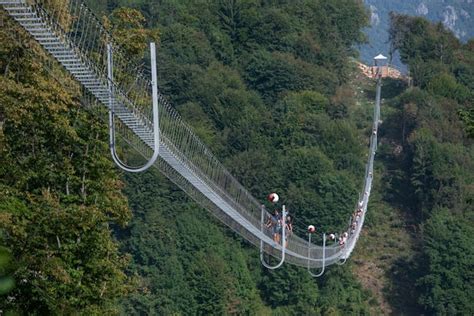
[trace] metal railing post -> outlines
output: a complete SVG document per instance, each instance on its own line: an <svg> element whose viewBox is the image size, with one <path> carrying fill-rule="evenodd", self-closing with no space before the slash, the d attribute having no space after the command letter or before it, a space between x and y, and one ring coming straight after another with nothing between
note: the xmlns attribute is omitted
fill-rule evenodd
<svg viewBox="0 0 474 316"><path fill-rule="evenodd" d="M282 228L281 249L282 249L281 258L280 262L276 265L272 266L266 263L264 257L264 252L263 250L264 242L261 238L260 243L260 258L262 265L269 269L276 269L280 267L284 262L285 258L286 244L286 233L285 235L286 227L285 228L286 220L286 212L285 205L283 205L282 208ZM261 230L263 233L263 229L264 223L263 225L265 210L263 206L262 205L261 218Z"/></svg>
<svg viewBox="0 0 474 316"><path fill-rule="evenodd" d="M113 61L112 44L107 44L108 70L109 103L109 142L111 154L114 161L120 168L128 172L141 172L146 170L153 165L157 158L158 158L160 137L159 132L158 92L157 85L156 60L156 56L155 43L150 43L150 44L152 79L152 95L153 117L154 150L151 158L141 167L131 167L122 162L118 156L116 151L114 118L115 112L114 84L113 79Z"/></svg>

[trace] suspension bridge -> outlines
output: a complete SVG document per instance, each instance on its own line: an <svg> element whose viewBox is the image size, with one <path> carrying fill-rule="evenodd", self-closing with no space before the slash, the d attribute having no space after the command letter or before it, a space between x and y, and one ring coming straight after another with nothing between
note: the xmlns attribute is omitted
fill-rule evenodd
<svg viewBox="0 0 474 316"><path fill-rule="evenodd" d="M351 254L356 244L363 226L372 185L374 157L377 146L377 134L380 112L381 79L378 75L372 129L363 187L355 209L360 211L357 220L351 218L342 243L337 240L326 242L326 235L323 235L323 246L311 244L311 234L308 239L293 235L286 246L284 242L285 228L281 244L273 242L271 230L262 223L269 215L255 198L234 178L181 118L176 111L159 92L156 83L156 68L154 45L151 45L150 55L151 63L151 81L145 68L130 61L127 55L88 7L80 0L0 0L1 7L28 32L49 54L57 60L97 103L108 109L111 153L114 160L122 169L132 172L142 171L153 165L193 199L238 234L260 249L262 264L271 269L279 267L283 262L307 268L315 277L323 274L325 266L344 263ZM147 161L146 165L136 168L127 166L119 158L115 150L115 136L116 132ZM270 265L264 261L264 253L276 258L277 265ZM316 275L311 272L312 268L322 268Z"/></svg>

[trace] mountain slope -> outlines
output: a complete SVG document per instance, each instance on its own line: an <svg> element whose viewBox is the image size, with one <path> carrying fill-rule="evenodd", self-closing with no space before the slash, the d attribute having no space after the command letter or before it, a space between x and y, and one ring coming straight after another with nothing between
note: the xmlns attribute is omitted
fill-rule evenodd
<svg viewBox="0 0 474 316"><path fill-rule="evenodd" d="M424 17L433 22L441 22L445 27L453 32L461 41L465 42L474 36L474 3L470 0L418 0L414 1L394 0L390 1L378 0L364 0L365 3L370 13L370 28L367 28L366 33L369 43L360 47L361 55L362 60L367 63L372 63L372 58L381 52L385 54L389 52L388 34L389 24L389 13L392 11L401 14L405 14ZM396 66L401 66L398 56L393 61Z"/></svg>

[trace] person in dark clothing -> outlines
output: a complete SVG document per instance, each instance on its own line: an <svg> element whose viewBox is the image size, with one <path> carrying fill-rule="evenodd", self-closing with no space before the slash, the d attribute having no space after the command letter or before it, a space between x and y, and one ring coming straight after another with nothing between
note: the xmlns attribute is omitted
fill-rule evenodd
<svg viewBox="0 0 474 316"><path fill-rule="evenodd" d="M266 226L268 228L272 228L272 232L273 240L277 243L279 243L281 238L282 228L282 219L278 209L275 209L273 214L268 220Z"/></svg>

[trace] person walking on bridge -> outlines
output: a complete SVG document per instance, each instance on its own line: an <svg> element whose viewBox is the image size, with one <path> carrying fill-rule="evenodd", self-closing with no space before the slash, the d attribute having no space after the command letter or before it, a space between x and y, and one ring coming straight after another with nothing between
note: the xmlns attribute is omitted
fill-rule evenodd
<svg viewBox="0 0 474 316"><path fill-rule="evenodd" d="M290 215L287 215L285 222L285 246L287 249L288 243L288 239L291 234L292 236L293 231L292 218Z"/></svg>
<svg viewBox="0 0 474 316"><path fill-rule="evenodd" d="M273 215L271 215L266 225L267 228L272 228L272 236L275 243L280 243L281 236L282 230L282 219L278 209L275 209Z"/></svg>

